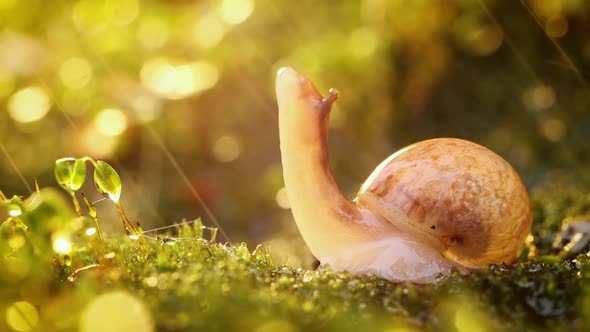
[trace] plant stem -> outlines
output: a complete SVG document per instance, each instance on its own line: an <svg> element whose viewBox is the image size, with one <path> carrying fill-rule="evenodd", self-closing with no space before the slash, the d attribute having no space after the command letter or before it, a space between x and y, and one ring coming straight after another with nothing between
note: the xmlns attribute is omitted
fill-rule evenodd
<svg viewBox="0 0 590 332"><path fill-rule="evenodd" d="M116 201L115 204L117 208L117 210L125 228L128 234L135 235L139 235L137 231L133 225L131 223L127 217L120 202L121 201Z"/></svg>
<svg viewBox="0 0 590 332"><path fill-rule="evenodd" d="M97 162L92 158L88 156L83 156L85 157L80 158L85 161L89 161L96 169L98 166Z"/></svg>
<svg viewBox="0 0 590 332"><path fill-rule="evenodd" d="M84 214L82 210L78 200L76 196L74 191L70 191L70 195L71 195L74 206L77 214L82 217L84 216Z"/></svg>
<svg viewBox="0 0 590 332"><path fill-rule="evenodd" d="M94 220L95 227L97 231L99 238L103 243L105 243L104 238L102 234L102 232L100 227L98 223L98 219L96 218L92 218L93 222Z"/></svg>
<svg viewBox="0 0 590 332"><path fill-rule="evenodd" d="M87 207L88 213L92 220L94 221L95 227L97 230L99 237L104 244L104 239L98 220L97 216L96 209L93 204L89 201L83 192L81 192L81 196Z"/></svg>

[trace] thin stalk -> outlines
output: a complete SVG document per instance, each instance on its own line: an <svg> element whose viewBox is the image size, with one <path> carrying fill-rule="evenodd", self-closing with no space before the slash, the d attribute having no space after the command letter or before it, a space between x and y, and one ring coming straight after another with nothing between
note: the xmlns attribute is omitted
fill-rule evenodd
<svg viewBox="0 0 590 332"><path fill-rule="evenodd" d="M88 156L85 156L81 158L82 160L87 161L88 161L96 168L98 167L97 162L92 158Z"/></svg>
<svg viewBox="0 0 590 332"><path fill-rule="evenodd" d="M82 217L84 216L84 214L82 210L78 200L75 194L75 191L70 191L70 195L71 195L74 206L77 214Z"/></svg>
<svg viewBox="0 0 590 332"><path fill-rule="evenodd" d="M98 219L96 218L90 218L94 221L94 225L97 231L99 239L104 243L105 243L103 235L100 227L98 223Z"/></svg>
<svg viewBox="0 0 590 332"><path fill-rule="evenodd" d="M35 177L34 181L36 193L39 194L41 192L39 184L37 179Z"/></svg>
<svg viewBox="0 0 590 332"><path fill-rule="evenodd" d="M116 201L115 203L119 215L128 234L135 235L140 235L135 228L131 223L127 217L120 202L121 201Z"/></svg>
<svg viewBox="0 0 590 332"><path fill-rule="evenodd" d="M144 249L145 250L147 243L144 236L142 232L137 230L132 224L127 217L121 204L120 201L116 201L115 204L117 208L120 217L122 221L128 235L134 235L138 237Z"/></svg>
<svg viewBox="0 0 590 332"><path fill-rule="evenodd" d="M83 200L85 203L87 207L88 211L88 213L93 221L94 221L95 227L97 230L98 235L101 241L104 243L104 239L98 220L97 216L96 209L92 203L88 200L84 193L81 193Z"/></svg>

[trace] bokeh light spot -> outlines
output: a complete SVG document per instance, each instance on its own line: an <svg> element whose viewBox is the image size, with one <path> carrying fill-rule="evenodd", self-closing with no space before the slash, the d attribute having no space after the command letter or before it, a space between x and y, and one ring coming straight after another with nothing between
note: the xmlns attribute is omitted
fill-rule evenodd
<svg viewBox="0 0 590 332"><path fill-rule="evenodd" d="M484 56L489 55L495 52L501 45L503 41L503 33L499 30L494 27L485 27L472 32L472 47L474 52L478 55Z"/></svg>
<svg viewBox="0 0 590 332"><path fill-rule="evenodd" d="M154 324L150 313L142 301L126 292L120 291L115 291L97 297L87 306L81 315L80 320L80 332L102 332L106 331L115 332L126 332L130 331L139 332L149 332L154 331Z"/></svg>
<svg viewBox="0 0 590 332"><path fill-rule="evenodd" d="M485 326L482 321L478 319L482 317L477 313L474 314L470 308L466 305L462 305L455 311L455 326L459 332L485 332L486 330Z"/></svg>
<svg viewBox="0 0 590 332"><path fill-rule="evenodd" d="M221 162L230 162L235 160L240 157L241 151L241 147L239 141L233 136L228 135L220 138L213 143L212 150L215 159Z"/></svg>
<svg viewBox="0 0 590 332"><path fill-rule="evenodd" d="M350 53L354 56L358 58L368 57L374 53L377 47L378 43L378 37L374 30L370 28L366 27L361 27L352 32L349 38L348 43L348 48Z"/></svg>
<svg viewBox="0 0 590 332"><path fill-rule="evenodd" d="M548 35L553 38L558 38L562 37L567 34L569 28L568 21L565 17L561 16L556 16L558 17L553 17L549 19L545 22L545 30Z"/></svg>
<svg viewBox="0 0 590 332"><path fill-rule="evenodd" d="M92 77L92 69L88 61L82 58L78 57L72 57L65 61L61 66L59 72L59 76L63 84L69 88L74 90L82 88L88 84Z"/></svg>
<svg viewBox="0 0 590 332"><path fill-rule="evenodd" d="M534 107L538 109L546 109L551 107L554 105L556 97L555 92L552 87L546 85L542 85L535 88L532 92L532 102Z"/></svg>
<svg viewBox="0 0 590 332"><path fill-rule="evenodd" d="M533 111L540 111L548 109L554 105L556 100L556 95L554 90L551 86L545 85L539 85L531 88L526 91L523 96L524 102L529 109Z"/></svg>
<svg viewBox="0 0 590 332"><path fill-rule="evenodd" d="M532 6L533 10L536 14L541 16L545 18L556 16L560 14L563 8L563 0L532 0Z"/></svg>
<svg viewBox="0 0 590 332"><path fill-rule="evenodd" d="M30 331L34 329L37 325L39 320L39 316L37 310L31 303L24 301L18 301L9 306L6 311L6 322L13 330L20 331Z"/></svg>
<svg viewBox="0 0 590 332"><path fill-rule="evenodd" d="M542 120L540 130L543 137L552 142L559 142L565 136L567 129L566 125L559 119L553 117L549 117Z"/></svg>
<svg viewBox="0 0 590 332"><path fill-rule="evenodd" d="M193 38L196 45L202 48L209 48L213 47L219 43L222 39L225 33L225 27L223 23L214 15L207 15L199 19L198 19L194 26L193 31Z"/></svg>
<svg viewBox="0 0 590 332"><path fill-rule="evenodd" d="M154 276L147 277L144 281L148 287L156 287L158 284L158 278Z"/></svg>
<svg viewBox="0 0 590 332"><path fill-rule="evenodd" d="M239 24L245 21L252 13L254 9L254 5L253 0L223 0L220 8L223 21L227 23L232 25Z"/></svg>
<svg viewBox="0 0 590 332"><path fill-rule="evenodd" d="M275 200L277 204L280 208L286 209L290 209L290 203L288 197L287 192L285 187L282 187L282 188L278 190L275 196Z"/></svg>
<svg viewBox="0 0 590 332"><path fill-rule="evenodd" d="M18 250L19 249L25 244L25 240L24 236L18 235L14 235L9 238L8 243L9 247L14 250Z"/></svg>
<svg viewBox="0 0 590 332"><path fill-rule="evenodd" d="M161 47L168 41L169 35L169 31L165 21L155 17L148 17L141 20L138 31L138 38L140 42L143 47L149 50L153 50L157 49Z"/></svg>
<svg viewBox="0 0 590 332"><path fill-rule="evenodd" d="M73 20L77 28L82 32L93 34L101 32L107 27L111 20L111 15L109 7L105 1L97 0L81 0L74 5L72 15Z"/></svg>
<svg viewBox="0 0 590 332"><path fill-rule="evenodd" d="M181 96L189 95L196 90L196 84L192 69L190 65L182 65L175 67L175 85L173 91L172 91L174 95Z"/></svg>
<svg viewBox="0 0 590 332"><path fill-rule="evenodd" d="M127 118L125 114L119 109L109 108L101 111L96 115L95 122L95 126L98 132L105 136L113 137L121 135L127 128L128 124Z"/></svg>
<svg viewBox="0 0 590 332"><path fill-rule="evenodd" d="M47 114L51 106L50 99L43 89L33 86L18 91L12 95L8 102L8 111L11 117L16 121L22 123L28 123L40 120Z"/></svg>
<svg viewBox="0 0 590 332"><path fill-rule="evenodd" d="M141 123L147 123L157 118L160 114L162 110L161 103L155 96L147 95L141 95L134 98L129 101L130 106L134 113L137 120Z"/></svg>
<svg viewBox="0 0 590 332"><path fill-rule="evenodd" d="M123 26L127 25L131 23L136 19L139 14L140 9L139 0L110 0L108 4L111 12L112 18L114 24L119 26Z"/></svg>
<svg viewBox="0 0 590 332"><path fill-rule="evenodd" d="M142 82L145 85L151 90L157 93L165 95L169 94L173 91L175 83L175 68L165 60L160 58L156 58L148 61L142 67L140 74Z"/></svg>
<svg viewBox="0 0 590 332"><path fill-rule="evenodd" d="M217 67L213 63L206 61L199 61L191 64L193 75L195 82L195 91L201 91L209 89L213 87L217 82L219 78L219 73Z"/></svg>
<svg viewBox="0 0 590 332"><path fill-rule="evenodd" d="M165 59L161 58L156 58L146 62L142 68L140 74L142 83L152 91L164 97L171 99L178 99L183 98L195 93L212 88L218 82L219 74L216 66L208 61L200 61L192 63L187 63L178 65L174 65Z"/></svg>
<svg viewBox="0 0 590 332"><path fill-rule="evenodd" d="M53 236L53 241L52 246L54 251L59 254L65 255L69 254L72 250L72 244L68 237L67 236L62 234L58 234L58 235Z"/></svg>

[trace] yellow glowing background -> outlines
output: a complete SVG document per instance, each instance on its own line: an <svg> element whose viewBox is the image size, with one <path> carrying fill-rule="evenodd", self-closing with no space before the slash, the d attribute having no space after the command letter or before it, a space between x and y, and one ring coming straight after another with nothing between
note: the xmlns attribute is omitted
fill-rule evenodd
<svg viewBox="0 0 590 332"><path fill-rule="evenodd" d="M588 168L590 136L590 95L587 80L590 67L589 3L582 0L472 1L398 1L366 0L337 2L249 0L198 1L194 0L156 1L124 0L28 1L0 0L0 187L5 193L28 195L36 178L42 186L56 186L52 173L55 158L88 156L109 161L122 174L124 200L131 218L149 228L203 215L205 224L212 224L194 193L202 197L233 241L266 242L288 256L301 245L292 221L281 173L273 79L277 69L288 64L309 75L323 92L334 86L342 93L330 120L330 154L335 175L344 192L351 197L372 169L390 153L414 141L439 136L463 137L484 144L505 157L520 171L528 185L538 180L538 175L555 168ZM113 207L96 203L107 230L120 232ZM53 244L55 251L68 252L67 239L55 238ZM91 187L83 189L94 202L100 198ZM294 265L307 256L295 255ZM461 320L459 330L471 323Z"/></svg>

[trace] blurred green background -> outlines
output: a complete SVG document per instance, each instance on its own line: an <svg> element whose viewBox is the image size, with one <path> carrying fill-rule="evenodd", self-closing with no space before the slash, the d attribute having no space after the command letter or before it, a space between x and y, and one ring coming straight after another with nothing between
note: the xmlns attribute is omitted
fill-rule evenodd
<svg viewBox="0 0 590 332"><path fill-rule="evenodd" d="M123 199L130 218L139 221L147 229L201 216L205 224L214 224L195 195L200 195L232 242L268 243L275 252L287 256L302 246L285 198L282 179L273 78L277 69L287 64L308 75L324 91L333 86L341 92L330 122L330 156L336 179L345 193L351 197L374 167L396 149L422 139L445 136L466 138L487 146L512 162L529 187L541 182L551 170L565 169L585 180L589 163L590 121L590 95L587 82L590 65L590 3L582 0L475 1L463 0L428 0L296 1L250 0L199 1L82 0L78 1L0 0L0 189L7 194L29 195L35 177L42 186L55 186L53 171L54 159L87 155L108 161L122 174ZM105 231L122 232L113 206L97 203ZM94 201L100 198L91 187L84 190ZM303 254L289 260L297 266Z"/></svg>

